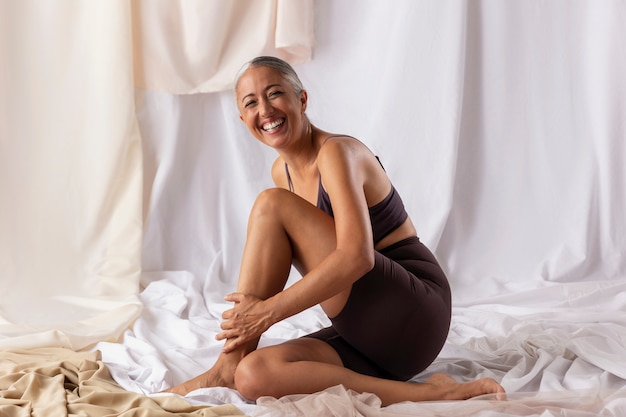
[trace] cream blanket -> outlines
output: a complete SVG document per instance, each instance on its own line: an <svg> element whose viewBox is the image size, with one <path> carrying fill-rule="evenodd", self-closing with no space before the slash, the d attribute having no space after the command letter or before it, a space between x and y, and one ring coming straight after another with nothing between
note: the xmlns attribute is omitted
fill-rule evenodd
<svg viewBox="0 0 626 417"><path fill-rule="evenodd" d="M45 416L57 417L79 415L86 415L91 417L108 416L158 417L175 416L242 416L241 411L233 405L205 406L195 406L174 395L150 397L124 390L112 379L108 370L101 360L99 352L75 352L67 349L50 347L27 350L9 350L0 352L0 415L4 417Z"/></svg>

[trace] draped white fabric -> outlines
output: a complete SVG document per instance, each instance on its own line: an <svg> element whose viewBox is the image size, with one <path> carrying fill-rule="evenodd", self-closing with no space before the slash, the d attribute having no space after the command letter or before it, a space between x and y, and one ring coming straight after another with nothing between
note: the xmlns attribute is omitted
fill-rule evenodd
<svg viewBox="0 0 626 417"><path fill-rule="evenodd" d="M563 283L623 279L626 271L625 158L625 60L622 46L624 2L445 2L402 2L393 8L374 0L358 8L318 1L317 44L313 61L296 66L310 95L309 117L323 128L356 136L376 151L404 198L422 239L434 250L450 275L457 302ZM214 95L177 96L145 91L139 93L138 117L145 137L147 186L152 188L144 257L145 270L190 270L195 276L234 285L248 210L259 189L271 185L268 168L274 154L251 139L238 119L230 91Z"/></svg>
<svg viewBox="0 0 626 417"><path fill-rule="evenodd" d="M626 169L626 52L626 3L619 0L594 1L480 0L467 2L432 0L362 0L356 2L315 1L315 50L309 63L310 27L289 18L283 21L303 30L286 50L275 49L273 55L288 53L309 92L309 118L324 130L357 136L378 154L403 199L423 241L434 251L453 284L454 314L450 337L439 359L416 382L439 370L461 379L493 375L514 395L508 409L487 399L464 409L464 415L557 415L560 407L570 416L603 415L617 416L626 414ZM98 343L115 378L128 389L150 393L194 375L213 364L221 345L215 342L224 295L235 288L248 213L258 191L272 185L268 171L275 154L252 139L240 120L230 91L176 95L224 88L230 71L214 71L215 56L202 48L208 30L196 11L163 12L163 2L137 17L146 4L114 2L74 3L65 21L55 7L38 5L28 26L8 17L7 11L26 13L35 2L2 3L0 33L21 35L19 52L9 40L0 42L0 57L20 58L18 63L2 59L0 162L0 276L2 284L2 332L6 345L63 342L77 348L115 335L138 314L138 268L141 254L143 312L121 343ZM272 327L261 343L268 344L303 334L327 323L317 308ZM439 415L458 410L458 404L402 404L383 411L399 414ZM336 406L380 416L377 402L333 391ZM200 403L237 402L242 408L248 405L230 389L207 389L191 396ZM238 40L228 45L229 63L270 51L254 36L259 53L244 53ZM265 399L262 407L249 406L250 413L286 414L280 403ZM188 49L197 59L181 70L178 54ZM141 87L132 97L132 71ZM309 397L313 408L329 397ZM188 36L176 37L181 28L189 28ZM84 319L78 326L68 316ZM65 339L77 327L79 335Z"/></svg>
<svg viewBox="0 0 626 417"><path fill-rule="evenodd" d="M295 66L309 92L309 117L323 129L353 135L369 145L380 157L405 202L423 241L436 252L453 286L454 314L449 340L437 361L415 381L442 370L464 381L485 375L495 377L513 394L506 406L485 398L463 408L464 415L487 416L506 415L549 416L562 411L572 416L603 415L617 416L626 412L626 340L626 228L625 219L626 59L621 43L625 33L626 4L619 1L395 1L392 8L388 2L372 0L354 3L317 0L314 59ZM116 378L129 389L152 393L192 376L211 366L222 345L214 341L222 311L227 308L221 297L235 287L249 209L260 190L271 185L269 169L275 153L254 141L239 120L231 92L182 96L149 91L137 91L138 118L144 139L146 222L143 257L146 311L121 345L99 344ZM336 416L347 410L357 415L438 415L458 412L459 404L404 404L382 410L375 400L334 389L314 396L264 401L250 412L262 415L306 415L314 410ZM316 308L271 328L261 344L270 344L307 333L328 322ZM190 396L199 403L245 402L229 389L205 389Z"/></svg>

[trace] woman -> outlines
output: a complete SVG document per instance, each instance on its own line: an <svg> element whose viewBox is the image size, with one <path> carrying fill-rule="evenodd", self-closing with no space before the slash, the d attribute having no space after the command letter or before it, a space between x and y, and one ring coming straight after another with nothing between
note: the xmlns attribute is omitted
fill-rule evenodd
<svg viewBox="0 0 626 417"><path fill-rule="evenodd" d="M279 397L289 394L316 392L339 384L358 392L370 392L377 395L385 405L402 401L464 399L482 394L505 392L498 383L488 378L460 384L445 374L434 375L424 383L405 382L424 369L436 358L447 337L451 312L450 290L445 275L428 249L422 245L398 195L377 158L364 144L349 136L330 134L312 125L305 114L308 96L292 67L284 61L271 57L258 57L245 65L236 80L235 91L240 117L255 138L276 150L278 157L272 167L272 177L277 187L260 193L251 212L237 290L226 297L235 306L223 314L222 332L217 338L225 341L223 350L212 369L168 391L183 394L202 387L223 386L234 388L251 401L265 395ZM270 326L317 304L321 305L333 326L305 337L257 350L258 339ZM292 263L303 277L288 288L284 289Z"/></svg>

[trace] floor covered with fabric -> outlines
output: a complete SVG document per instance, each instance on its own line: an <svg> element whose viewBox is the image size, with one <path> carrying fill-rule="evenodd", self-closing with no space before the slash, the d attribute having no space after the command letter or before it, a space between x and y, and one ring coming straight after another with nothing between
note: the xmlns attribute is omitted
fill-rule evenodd
<svg viewBox="0 0 626 417"><path fill-rule="evenodd" d="M0 309L0 416L120 415L384 416L554 417L626 417L626 52L626 2L622 0L393 0L257 0L228 2L132 0L34 2L0 1ZM242 122L231 90L236 71L247 60L263 52L290 60L308 92L307 118L322 130L357 137L379 157L416 227L420 240L436 255L452 285L453 319L446 345L433 364L411 380L417 384L443 371L460 381L492 376L507 389L507 398L480 397L466 401L403 403L382 407L375 396L334 387L320 393L248 402L232 389L202 388L183 398L159 392L211 367L222 347L215 339L228 304L222 298L236 288L249 212L259 192L274 185L269 172L277 153L253 138ZM314 307L271 327L261 340L261 347L301 336L329 324L319 308Z"/></svg>
<svg viewBox="0 0 626 417"><path fill-rule="evenodd" d="M483 416L604 416L621 417L626 410L626 282L595 282L580 284L562 284L508 296L494 296L469 305L455 305L449 338L439 358L424 372L412 380L419 383L435 372L445 372L461 382L487 376L499 380L508 392L506 400L486 396L467 401L420 403L403 403L381 408L379 399L370 394L357 394L338 386L311 396L290 396L281 399L263 398L255 405L245 401L236 391L224 388L211 388L194 391L187 396L193 403L214 405L232 403L248 414L257 416L326 415L400 416L407 415L433 416L446 415ZM186 274L171 273L151 282L140 296L146 307L134 327L126 333L122 344L101 343L97 346L113 376L125 389L150 395L193 376L210 367L220 351L221 344L213 338L219 331L220 315L228 304L210 303L202 296L202 288ZM261 342L263 346L296 337L326 324L326 318L320 310L312 309L271 328ZM320 410L326 410L320 414L310 414Z"/></svg>

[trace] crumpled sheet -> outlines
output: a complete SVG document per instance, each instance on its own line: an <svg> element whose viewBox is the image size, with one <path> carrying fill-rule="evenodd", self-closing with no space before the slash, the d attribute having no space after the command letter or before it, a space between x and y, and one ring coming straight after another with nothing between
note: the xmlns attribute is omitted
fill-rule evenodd
<svg viewBox="0 0 626 417"><path fill-rule="evenodd" d="M622 416L626 415L626 398L623 392L616 392L595 393L580 391L545 393L519 393L509 394L506 399L496 399L494 395L486 395L465 401L443 401L414 403L408 402L381 407L381 402L374 394L359 394L340 385L312 395L292 395L277 399L270 397L262 397L257 401L258 409L253 417L287 417L321 415L331 417L342 417L346 416L363 417L463 416L484 417L507 417L511 416L538 417L566 416L573 417Z"/></svg>
<svg viewBox="0 0 626 417"><path fill-rule="evenodd" d="M76 352L63 348L50 347L27 350L7 350L0 352L0 417L18 417L35 416L58 417L79 415L92 417L117 416L149 417L190 416L212 417L221 416L242 416L241 411L233 405L207 406L195 406L176 396L158 396L150 397L124 390L111 377L98 352Z"/></svg>
<svg viewBox="0 0 626 417"><path fill-rule="evenodd" d="M215 405L232 403L249 415L274 416L326 415L387 416L422 415L428 416L461 415L465 417L536 416L597 416L626 417L626 280L609 282L562 284L455 305L449 337L440 355L430 367L411 381L419 382L438 372L445 372L461 382L489 376L501 382L508 394L507 401L495 401L488 397L462 401L403 403L381 408L377 398L369 394L356 394L334 387L322 393L309 396L288 396L279 400L263 399L256 404L248 402L235 391L227 388L204 388L188 394L187 399L195 404ZM127 390L147 394L154 393L193 376L211 367L223 344L215 340L222 311L229 307L189 274L181 271L154 273L141 294L144 310L134 326L126 332L122 343L101 343L97 345L115 380ZM320 310L312 309L272 327L262 339L261 346L278 343L324 326L326 318ZM311 414L312 408L326 411Z"/></svg>

